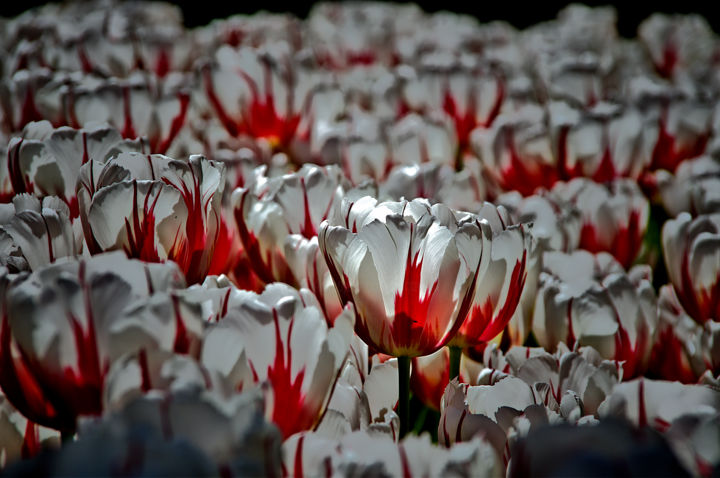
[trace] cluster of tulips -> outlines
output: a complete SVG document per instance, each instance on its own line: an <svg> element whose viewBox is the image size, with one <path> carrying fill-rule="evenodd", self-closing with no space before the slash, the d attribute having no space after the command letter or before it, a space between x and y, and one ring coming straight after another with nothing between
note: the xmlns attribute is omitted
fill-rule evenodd
<svg viewBox="0 0 720 478"><path fill-rule="evenodd" d="M524 30L450 13L426 14L413 4L318 3L305 20L282 14L235 16L186 30L179 9L166 3L98 1L44 6L0 22L0 384L0 464L8 473L60 476L216 475L227 476L513 476L635 473L710 476L720 471L720 39L700 17L653 15L641 24L635 40L619 38L613 9L569 6L555 20Z"/></svg>

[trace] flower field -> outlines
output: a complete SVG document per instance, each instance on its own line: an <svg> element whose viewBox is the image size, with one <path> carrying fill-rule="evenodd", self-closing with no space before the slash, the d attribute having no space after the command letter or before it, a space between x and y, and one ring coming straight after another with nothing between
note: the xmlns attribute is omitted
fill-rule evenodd
<svg viewBox="0 0 720 478"><path fill-rule="evenodd" d="M720 39L701 16L654 14L641 23L632 40L617 34L617 13L610 7L568 6L555 19L520 31L505 22L482 23L467 15L423 12L416 4L317 3L306 18L274 13L229 16L195 28L184 27L181 9L168 3L97 1L46 5L0 22L0 471L12 476L462 476L716 476L720 471Z"/></svg>

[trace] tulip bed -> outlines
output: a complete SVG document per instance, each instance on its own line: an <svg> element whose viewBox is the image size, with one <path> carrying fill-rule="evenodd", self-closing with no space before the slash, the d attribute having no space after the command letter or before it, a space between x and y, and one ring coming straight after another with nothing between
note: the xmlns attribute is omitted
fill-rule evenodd
<svg viewBox="0 0 720 478"><path fill-rule="evenodd" d="M702 17L653 15L642 23L634 40L618 37L614 9L569 6L555 20L523 30L449 13L427 14L412 4L317 3L306 19L268 12L217 20L201 28L185 29L179 8L163 2L44 5L0 24L0 262L0 465L9 475L448 476L716 475L720 468L720 42Z"/></svg>

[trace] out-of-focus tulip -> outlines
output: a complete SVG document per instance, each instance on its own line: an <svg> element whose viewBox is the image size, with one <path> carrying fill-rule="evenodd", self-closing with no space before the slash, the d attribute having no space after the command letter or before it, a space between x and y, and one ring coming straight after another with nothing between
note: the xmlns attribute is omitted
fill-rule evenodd
<svg viewBox="0 0 720 478"><path fill-rule="evenodd" d="M430 354L446 344L458 330L469 308L480 272L480 256L489 253L485 246L490 239L489 232L471 220L457 219L453 211L440 204L431 207L423 200L380 203L364 209L355 216L350 211L345 218L345 226L321 225L319 242L342 302L354 302L358 316L355 329L359 336L377 351L395 356L415 357Z"/></svg>
<svg viewBox="0 0 720 478"><path fill-rule="evenodd" d="M6 275L3 304L5 310L0 337L0 383L7 398L26 416L39 424L67 432L74 430L76 417L83 414L97 415L102 412L102 395L105 377L113 358L142 346L143 342L156 346L178 347L187 341L188 331L193 329L179 312L180 304L173 301L168 309L152 323L146 321L140 328L130 309L140 298L183 284L175 265L154 265L128 260L121 254L108 254L77 262L66 262L39 269L26 278L9 283Z"/></svg>
<svg viewBox="0 0 720 478"><path fill-rule="evenodd" d="M265 421L262 416L262 401L258 394L235 395L230 400L209 392L194 390L180 390L170 393L150 393L129 402L126 406L102 418L83 422L77 440L57 451L32 462L19 464L16 470L36 475L41 469L53 476L84 475L102 476L111 474L119 476L192 474L198 476L215 476L222 474L249 476L261 475L279 477L281 460L280 437L275 427ZM48 461L54 465L47 470Z"/></svg>
<svg viewBox="0 0 720 478"><path fill-rule="evenodd" d="M520 442L513 448L513 458L509 466L508 476L514 478L532 475L551 476L576 476L591 473L602 476L615 474L620 469L632 475L638 474L686 476L687 472L673 452L667 441L657 434L646 430L639 430L619 421L600 422L591 426L573 427L565 424L535 428Z"/></svg>
<svg viewBox="0 0 720 478"><path fill-rule="evenodd" d="M151 153L165 154L186 123L190 106L190 94L186 85L188 79L177 73L173 80L155 84L144 75L136 74L127 79L108 81L80 83L66 92L62 85L57 85L61 95L65 95L64 106L68 124L74 128L80 128L95 122L106 122L118 129L124 138L133 139L143 136L147 137Z"/></svg>
<svg viewBox="0 0 720 478"><path fill-rule="evenodd" d="M711 320L720 321L720 214L701 215L694 219L687 213L683 213L674 219L669 220L663 225L662 238L664 256L669 278L680 302L688 315L701 324Z"/></svg>
<svg viewBox="0 0 720 478"><path fill-rule="evenodd" d="M650 426L664 432L674 420L684 415L696 414L716 415L720 409L720 394L715 390L705 385L686 385L675 382L649 380L645 378L640 378L616 386L613 392L601 405L598 410L600 418L616 417L624 419L639 427Z"/></svg>
<svg viewBox="0 0 720 478"><path fill-rule="evenodd" d="M411 386L414 393L426 406L440 411L441 399L450 379L450 353L446 346L429 355L414 358L412 363ZM482 365L463 354L460 365L460 380L465 383L476 384L477 374L472 373L477 369L481 369Z"/></svg>
<svg viewBox="0 0 720 478"><path fill-rule="evenodd" d="M293 142L299 139L309 139L309 122L320 118L311 118L310 106L321 74L305 67L293 59L287 42L259 47L244 47L236 50L227 46L220 47L215 53L214 63L204 67L202 71L204 88L209 106L231 136L245 135L266 141L275 149L289 152Z"/></svg>
<svg viewBox="0 0 720 478"><path fill-rule="evenodd" d="M491 247L483 248L483 257L481 261L487 264L478 276L471 306L467 316L456 334L450 341L450 345L462 348L473 347L493 339L503 331L515 313L520 301L529 272L530 264L534 262L535 247L530 233L526 231L527 225L510 225L510 217L502 206L497 208L490 203L485 203L478 213L477 220L489 224L492 231ZM533 273L539 272L536 268Z"/></svg>
<svg viewBox="0 0 720 478"><path fill-rule="evenodd" d="M259 195L247 188L236 189L233 193L232 203L241 241L255 273L265 282L281 281L292 284L306 282L318 296L324 296L325 290L322 280L322 264L307 278L307 268L302 265L318 261L315 255L309 258L300 254L304 251L298 249L313 247L306 242L316 236L321 222L334 213L349 185L338 166L321 167L313 165L305 165L298 172L271 179ZM286 257L286 250L292 254L292 262L295 267L291 270ZM319 274L317 280L314 276L315 271ZM290 235L301 235L292 239Z"/></svg>
<svg viewBox="0 0 720 478"><path fill-rule="evenodd" d="M379 186L380 199L394 200L424 198L434 202L440 202L455 210L472 211L479 210L482 206L485 196L484 183L467 170L456 172L451 166L443 164L423 163L412 166L398 166L392 169L385 180Z"/></svg>
<svg viewBox="0 0 720 478"><path fill-rule="evenodd" d="M702 156L695 159L683 161L678 167L674 175L664 170L658 171L656 175L659 195L665 209L673 217L678 215L682 212L687 212L694 215L720 212L720 160L710 156Z"/></svg>
<svg viewBox="0 0 720 478"><path fill-rule="evenodd" d="M12 205L0 205L0 240L2 244L2 254L0 264L7 267L13 272L29 269L36 270L61 258L78 256L82 251L82 238L76 237L70 218L70 210L64 202L55 197L47 196L41 201L37 198L28 194L21 194L14 196Z"/></svg>
<svg viewBox="0 0 720 478"><path fill-rule="evenodd" d="M603 251L611 253L625 268L629 268L640 250L650 215L650 210L648 201L634 181L620 179L602 185L580 177L567 183L557 183L551 193L573 204L580 210L582 217L582 226L579 247L594 253Z"/></svg>
<svg viewBox="0 0 720 478"><path fill-rule="evenodd" d="M655 13L641 23L638 29L638 38L646 50L657 72L664 77L681 79L685 76L698 77L713 63L713 55L716 50L716 36L705 19L698 15L669 15L661 13Z"/></svg>
<svg viewBox="0 0 720 478"><path fill-rule="evenodd" d="M124 250L128 256L151 262L173 260L180 266L189 283L202 282L209 270L215 253L228 255L230 251L220 249L216 242L223 230L223 217L220 209L223 189L225 185L222 165L195 154L185 161L176 160L162 155L141 155L137 153L122 153L103 165L91 160L82 167L78 187L78 195L85 238L91 253L117 249Z"/></svg>
<svg viewBox="0 0 720 478"><path fill-rule="evenodd" d="M247 293L246 299L228 311L227 315L206 332L200 362L211 371L217 371L237 389L244 390L258 383L268 383L263 388L266 393L266 416L280 428L284 437L314 427L322 416L347 355L352 334L352 313L349 308L335 320L333 328L329 328L317 301L308 290L296 290L285 284L269 284L262 294Z"/></svg>
<svg viewBox="0 0 720 478"><path fill-rule="evenodd" d="M654 346L650 369L653 374L665 380L676 380L686 383L695 383L707 372L714 377L720 370L720 323L713 321L707 321L702 325L692 319L682 307L672 286L666 285L660 288L658 304L659 319L658 330L658 337Z"/></svg>
<svg viewBox="0 0 720 478"><path fill-rule="evenodd" d="M535 238L540 252L551 251L571 252L579 248L582 224L581 212L573 204L545 191L523 198L520 193L513 191L499 196L495 202L505 207L509 212L515 224L532 224L531 234Z"/></svg>
<svg viewBox="0 0 720 478"><path fill-rule="evenodd" d="M630 94L644 115L647 127L657 129L657 137L652 153L652 159L648 166L649 174L642 178L642 182L652 190L655 182L651 172L660 169L674 172L682 161L699 156L704 153L711 134L714 105L699 97L692 96L680 88L654 82L645 76L634 80L630 86Z"/></svg>
<svg viewBox="0 0 720 478"><path fill-rule="evenodd" d="M433 445L428 434L409 437L399 443L394 443L388 438L364 432L356 432L340 438L339 442L311 433L298 434L285 441L283 448L285 457L283 470L297 477L340 474L364 476L368 474L387 476L446 476L450 474L461 477L496 477L502 475L500 464L489 445L480 438L452 446L446 449Z"/></svg>
<svg viewBox="0 0 720 478"><path fill-rule="evenodd" d="M59 446L60 442L58 432L38 425L27 419L0 393L0 452L2 456L0 460L0 467L5 468L20 459L28 459L40 453L43 448Z"/></svg>
<svg viewBox="0 0 720 478"><path fill-rule="evenodd" d="M646 266L636 266L628 273L607 253L594 254L580 250L570 254L555 252L545 253L543 257L543 271L540 275L538 293L535 305L533 330L539 344L553 352L561 341L571 348L587 345L595 348L604 359L623 361L623 376L631 378L640 375L646 370L654 340L657 322L656 297L650 281L650 269Z"/></svg>
<svg viewBox="0 0 720 478"><path fill-rule="evenodd" d="M645 130L646 118L635 110L624 111L609 104L598 104L590 113L584 113L562 102L551 102L547 106L531 105L501 114L490 129L473 131L474 148L491 178L505 191L517 190L525 196L533 194L537 188L550 189L558 181L566 181L578 177L585 177L600 181L608 181L625 176L637 178L649 162L652 139Z"/></svg>
<svg viewBox="0 0 720 478"><path fill-rule="evenodd" d="M76 218L79 212L76 194L76 186L81 166L92 159L103 164L111 157L126 151L145 152L149 147L141 140L123 140L119 132L108 126L99 126L76 130L65 127L54 129L48 121L32 122L25 126L20 137L12 139L8 146L8 172L14 194L31 193L41 198L53 195L63 200L70 209L72 219Z"/></svg>

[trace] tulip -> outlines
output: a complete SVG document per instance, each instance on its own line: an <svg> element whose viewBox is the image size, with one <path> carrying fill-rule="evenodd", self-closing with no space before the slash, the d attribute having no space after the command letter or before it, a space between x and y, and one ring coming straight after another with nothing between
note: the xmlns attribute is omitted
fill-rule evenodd
<svg viewBox="0 0 720 478"><path fill-rule="evenodd" d="M701 215L694 219L687 213L681 213L677 218L666 221L662 230L662 240L664 256L669 278L680 302L688 315L701 324L711 320L717 321L720 317L720 276L718 272L718 256L720 249L718 242L720 235L720 215L716 214Z"/></svg>
<svg viewBox="0 0 720 478"><path fill-rule="evenodd" d="M104 165L91 161L82 167L78 187L81 215L85 237L91 253L110 250L124 250L128 256L151 262L170 260L177 262L189 283L201 282L210 269L216 246L216 240L223 230L220 208L224 182L222 165L197 155L181 161L160 155L140 155L136 153L123 153ZM220 248L219 253L228 253Z"/></svg>
<svg viewBox="0 0 720 478"><path fill-rule="evenodd" d="M434 202L440 202L453 209L470 211L479 210L482 206L485 196L484 183L480 181L468 171L455 172L452 167L444 164L422 163L414 166L398 166L392 169L386 179L380 186L380 197L384 199L395 200L421 198L426 198Z"/></svg>
<svg viewBox="0 0 720 478"><path fill-rule="evenodd" d="M662 432L666 430L673 421L684 415L716 415L720 409L720 397L716 391L704 385L686 385L675 382L671 382L638 378L638 379L617 385L610 396L599 406L598 413L601 418L612 417L622 418L639 427L650 426Z"/></svg>
<svg viewBox="0 0 720 478"><path fill-rule="evenodd" d="M31 458L37 455L44 448L59 446L60 438L56 431L40 426L25 418L7 399L4 395L0 394L0 441L0 452L3 456L0 460L0 466L4 469L9 465L18 460Z"/></svg>
<svg viewBox="0 0 720 478"><path fill-rule="evenodd" d="M125 311L138 300L155 292L160 293L183 283L175 265L151 265L125 259L122 254L108 254L77 262L63 262L43 268L26 277L10 282L11 276L4 276L4 316L0 336L0 383L7 398L30 420L68 434L74 432L77 415L99 415L102 411L102 393L106 374L113 359L144 344L172 348L188 342L187 331L193 329L179 311L180 304L173 301L153 323L143 319L141 327L137 327L137 319Z"/></svg>
<svg viewBox="0 0 720 478"><path fill-rule="evenodd" d="M553 352L561 341L571 348L587 345L595 348L604 359L623 361L623 376L631 378L640 375L646 370L654 340L657 322L656 297L650 281L650 269L645 266L636 266L626 274L621 265L606 253L593 254L580 250L570 254L551 252L545 253L543 257L544 266L539 279L539 288L535 305L533 329L539 344Z"/></svg>
<svg viewBox="0 0 720 478"><path fill-rule="evenodd" d="M42 198L53 195L64 201L70 209L71 218L75 219L79 213L76 190L80 167L91 159L103 164L111 157L121 152L130 151L143 152L148 146L141 140L123 140L118 131L108 126L97 126L86 129L72 129L65 127L54 129L48 121L28 123L23 130L22 136L11 140L8 146L8 166L9 178L15 194L30 193Z"/></svg>
<svg viewBox="0 0 720 478"><path fill-rule="evenodd" d="M399 443L394 443L388 438L364 432L355 432L342 437L339 441L331 440L316 433L306 433L294 435L283 444L285 471L299 478L306 476L317 476L323 474L334 475L338 473L379 474L386 476L446 476L450 474L465 477L493 477L501 475L501 467L490 446L484 441L478 438L466 443L458 444L446 449L433 445L428 434L408 437Z"/></svg>
<svg viewBox="0 0 720 478"><path fill-rule="evenodd" d="M453 212L442 205L429 206L425 201L415 200L362 206L344 216L346 225L352 224L351 228L322 223L319 237L319 244L342 301L354 303L357 315L356 332L365 342L379 352L399 357L401 437L407 429L408 417L403 415L408 384L409 358L430 354L446 344L458 330L468 311L480 270L480 259L490 235L482 225L456 218Z"/></svg>
<svg viewBox="0 0 720 478"><path fill-rule="evenodd" d="M580 210L582 217L582 226L580 240L580 247L594 253L603 251L610 252L626 268L630 267L640 250L649 219L649 203L635 182L621 179L601 185L585 179L578 178L566 183L557 183L551 193L573 204Z"/></svg>
<svg viewBox="0 0 720 478"><path fill-rule="evenodd" d="M266 416L280 428L285 438L299 431L311 429L318 423L325 410L347 354L352 332L352 312L348 309L335 319L334 326L329 328L317 301L308 290L296 290L285 284L269 284L261 294L247 293L243 301L228 311L227 316L208 329L205 335L201 355L201 364L212 371L217 371L239 391L266 382Z"/></svg>
<svg viewBox="0 0 720 478"><path fill-rule="evenodd" d="M720 210L720 161L710 156L702 156L694 159L683 161L678 167L674 174L664 170L659 170L656 174L659 195L665 209L670 216L674 217L685 211L695 216L701 214L709 214Z"/></svg>
<svg viewBox="0 0 720 478"><path fill-rule="evenodd" d="M697 15L670 15L659 13L655 13L641 23L638 29L638 39L645 48L657 72L662 76L668 78L675 78L687 73L696 74L704 70L712 59L713 45L715 41L715 35L705 19Z"/></svg>
<svg viewBox="0 0 720 478"><path fill-rule="evenodd" d="M318 266L318 280L313 276L306 278L307 270L303 265L309 260L311 265L315 258L300 258L297 250L303 242L300 238L289 238L295 233L308 240L316 236L320 223L334 213L349 186L340 169L334 166L322 167L307 164L297 172L272 179L268 183L264 192L257 194L247 188L240 188L233 191L232 203L240 237L254 271L265 282L281 281L292 284L305 280L317 295L324 296L324 288L321 275L323 266ZM295 266L292 271L285 255L286 248L293 255L292 260Z"/></svg>
<svg viewBox="0 0 720 478"><path fill-rule="evenodd" d="M270 45L257 48L248 46L236 50L228 46L222 46L214 53L214 62L202 68L203 85L208 104L229 134L234 137L245 135L268 142L272 149L289 152L295 141L307 138L309 134L308 121L312 120L310 106L317 82L313 71L300 65L291 55L288 44L283 42L270 49Z"/></svg>
<svg viewBox="0 0 720 478"><path fill-rule="evenodd" d="M450 340L451 352L454 347L461 349L478 346L483 342L488 342L503 332L518 308L527 278L530 272L531 264L535 263L535 249L531 236L524 225L511 225L509 216L502 206L498 208L486 202L478 214L478 220L484 220L492 229L492 239L490 255L483 258L488 264L479 276L468 315L456 335ZM451 363L451 378L459 370ZM533 273L539 272L535 267Z"/></svg>
<svg viewBox="0 0 720 478"><path fill-rule="evenodd" d="M540 252L551 251L571 252L579 248L582 223L581 212L574 204L546 191L525 198L516 191L503 194L497 198L496 203L505 207L508 211L514 224L532 224L531 235L536 239Z"/></svg>
<svg viewBox="0 0 720 478"><path fill-rule="evenodd" d="M36 270L61 258L78 256L82 251L82 239L76 238L70 218L70 211L64 202L55 197L47 196L41 201L37 198L24 193L13 197L13 204L5 207L2 215L7 214L8 218L0 218L0 235L4 240L5 253L0 257L0 262L14 272L27 269Z"/></svg>
<svg viewBox="0 0 720 478"><path fill-rule="evenodd" d="M211 476L220 474L280 476L280 438L276 428L264 420L261 413L263 400L256 394L236 395L229 400L210 392L194 390L177 390L170 393L151 393L128 402L124 407L98 419L85 421L80 429L77 440L52 453L25 464L25 469L35 474L41 471L52 476L95 475L135 476L148 474L173 475L188 473L200 476ZM51 470L46 469L48 462L52 463Z"/></svg>

